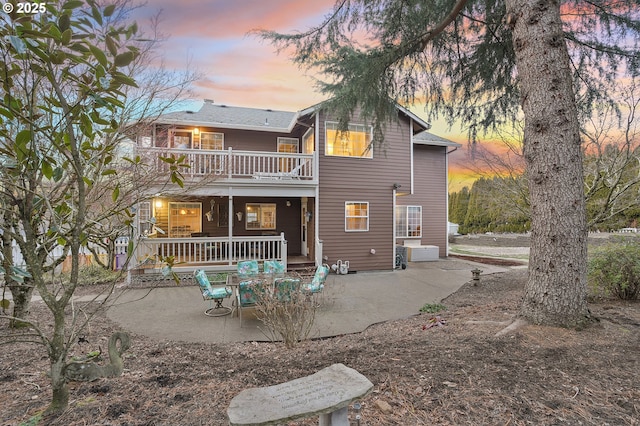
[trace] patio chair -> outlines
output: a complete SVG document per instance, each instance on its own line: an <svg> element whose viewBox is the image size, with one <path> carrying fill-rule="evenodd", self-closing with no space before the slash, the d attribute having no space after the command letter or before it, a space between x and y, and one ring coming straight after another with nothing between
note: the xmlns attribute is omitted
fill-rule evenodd
<svg viewBox="0 0 640 426"><path fill-rule="evenodd" d="M282 262L275 260L265 260L263 266L263 270L265 274L273 274L275 275L280 274L284 274L285 270L284 265Z"/></svg>
<svg viewBox="0 0 640 426"><path fill-rule="evenodd" d="M200 288L204 300L209 302L209 308L204 313L208 316L219 316L226 315L232 312L232 308L222 305L224 299L230 297L233 293L231 289L226 286L226 276L225 279L225 285L222 287L218 287L214 288L204 270L196 270L194 273L194 277ZM215 302L215 307L212 303Z"/></svg>
<svg viewBox="0 0 640 426"><path fill-rule="evenodd" d="M299 278L285 277L280 278L276 278L274 281L274 286L275 296L278 301L283 302L288 302L292 300L292 294L299 290L301 281Z"/></svg>
<svg viewBox="0 0 640 426"><path fill-rule="evenodd" d="M237 271L238 277L243 278L248 278L257 276L259 273L259 268L257 260L247 260L245 261L239 261L237 265Z"/></svg>
<svg viewBox="0 0 640 426"><path fill-rule="evenodd" d="M299 165L292 169L288 172L257 172L253 174L253 179L263 179L265 178L270 179L281 180L300 179L302 176L302 170L307 164L310 160L303 160Z"/></svg>
<svg viewBox="0 0 640 426"><path fill-rule="evenodd" d="M242 315L243 309L253 307L257 304L261 294L268 290L267 289L268 284L266 280L257 278L239 282L237 290L237 307L240 323L240 327L242 327Z"/></svg>
<svg viewBox="0 0 640 426"><path fill-rule="evenodd" d="M311 282L309 283L304 283L302 286L302 291L309 295L317 294L323 290L326 279L330 269L328 265L325 264L318 266Z"/></svg>

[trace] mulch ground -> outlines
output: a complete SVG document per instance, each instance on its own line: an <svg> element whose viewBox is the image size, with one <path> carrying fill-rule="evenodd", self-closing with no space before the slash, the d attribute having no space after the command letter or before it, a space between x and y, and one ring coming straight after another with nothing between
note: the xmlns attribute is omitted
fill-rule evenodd
<svg viewBox="0 0 640 426"><path fill-rule="evenodd" d="M526 277L526 270L513 270L505 273L484 276L477 287L469 283L442 302L447 309L436 314L419 314L408 319L375 325L361 333L301 343L290 351L280 343L199 344L155 340L132 334L132 346L125 354L125 371L120 377L70 385L71 399L69 409L59 417L42 419L42 425L227 425L226 409L231 399L244 388L282 383L309 374L334 363L342 363L359 371L375 384L373 392L361 401L361 425L640 425L640 302L602 301L590 303L592 312L600 321L586 330L578 331L549 327L525 326L500 338L495 335L516 316ZM47 359L42 347L15 344L1 347L0 356L0 425L17 425L44 411L52 393L46 376ZM100 348L106 351L106 340L117 327L102 315L88 328L84 342L76 346L76 355ZM32 315L46 322L47 312L42 304L33 304ZM0 339L6 340L11 332L0 322ZM294 424L317 425L317 418Z"/></svg>

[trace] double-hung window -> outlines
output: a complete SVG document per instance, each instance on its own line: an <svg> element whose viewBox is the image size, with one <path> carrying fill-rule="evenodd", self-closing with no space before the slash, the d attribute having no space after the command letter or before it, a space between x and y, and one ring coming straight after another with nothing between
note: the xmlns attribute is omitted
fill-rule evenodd
<svg viewBox="0 0 640 426"><path fill-rule="evenodd" d="M169 238L181 238L190 237L192 233L196 233L201 232L202 212L202 204L198 202L169 202Z"/></svg>
<svg viewBox="0 0 640 426"><path fill-rule="evenodd" d="M276 229L276 204L264 203L260 203L250 204L246 204L245 228L248 230L272 230Z"/></svg>
<svg viewBox="0 0 640 426"><path fill-rule="evenodd" d="M169 129L169 146L172 148L184 149L188 149L192 148L192 131L184 129Z"/></svg>
<svg viewBox="0 0 640 426"><path fill-rule="evenodd" d="M224 150L224 134L217 132L200 132L200 148L204 150Z"/></svg>
<svg viewBox="0 0 640 426"><path fill-rule="evenodd" d="M369 203L360 201L347 201L345 204L345 232L360 232L369 230Z"/></svg>
<svg viewBox="0 0 640 426"><path fill-rule="evenodd" d="M396 217L395 221L396 231L396 237L401 238L422 237L422 206L406 206L402 205L400 206L396 206Z"/></svg>
<svg viewBox="0 0 640 426"><path fill-rule="evenodd" d="M299 139L295 138L283 137L278 137L277 142L277 149L278 153L299 153ZM289 172L298 165L296 163L296 158L288 157L284 156L279 159L278 172Z"/></svg>
<svg viewBox="0 0 640 426"><path fill-rule="evenodd" d="M326 132L325 155L330 156L356 157L365 158L373 158L372 137L372 132L371 127L357 124L348 124L348 131L338 131L338 123L334 122L326 122Z"/></svg>

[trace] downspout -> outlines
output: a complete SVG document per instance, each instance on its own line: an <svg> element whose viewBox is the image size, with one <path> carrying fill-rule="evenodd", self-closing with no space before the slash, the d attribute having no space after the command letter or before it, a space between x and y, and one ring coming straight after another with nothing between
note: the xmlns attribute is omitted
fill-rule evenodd
<svg viewBox="0 0 640 426"><path fill-rule="evenodd" d="M235 252L233 245L233 224L234 224L233 220L234 216L233 203L233 194L232 187L229 187L228 206L228 255L227 253L228 258L228 262L229 266L233 266L233 260Z"/></svg>
<svg viewBox="0 0 640 426"><path fill-rule="evenodd" d="M396 265L395 266L396 248L397 243L396 220L396 200L397 192L396 185L394 184L392 192L392 225L393 233L392 231L393 236L392 259L392 270L394 270Z"/></svg>
<svg viewBox="0 0 640 426"><path fill-rule="evenodd" d="M449 161L448 159L450 154L456 151L459 147L455 147L452 151L446 151L445 157L446 175L446 183L445 187L446 195L445 199L446 201L446 231L445 235L446 247L446 252L445 250L446 257L449 257L449 195L448 191L449 179Z"/></svg>
<svg viewBox="0 0 640 426"><path fill-rule="evenodd" d="M324 261L323 245L320 243L319 222L320 217L319 213L320 207L320 200L319 196L320 180L319 164L320 160L320 146L319 129L320 125L319 116L319 112L315 112L314 146L314 154L315 158L314 165L314 173L316 178L314 210L314 249L316 261L316 267L322 265Z"/></svg>
<svg viewBox="0 0 640 426"><path fill-rule="evenodd" d="M410 121L410 178L410 192L413 196L414 192L414 143L413 139L414 137L413 130L413 126L414 122L412 118Z"/></svg>

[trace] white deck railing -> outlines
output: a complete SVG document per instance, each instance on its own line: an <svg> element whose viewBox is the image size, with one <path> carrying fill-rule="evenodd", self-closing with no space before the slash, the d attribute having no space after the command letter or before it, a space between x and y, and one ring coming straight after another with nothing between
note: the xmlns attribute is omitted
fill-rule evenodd
<svg viewBox="0 0 640 426"><path fill-rule="evenodd" d="M246 151L235 151L231 148L219 151L211 150L157 148L147 148L137 147L137 154L161 173L169 173L170 164L160 160L160 157L176 157L185 156L185 163L190 167L181 169L181 173L186 177L193 178L202 178L208 176L215 176L229 179L236 178L314 180L313 154Z"/></svg>
<svg viewBox="0 0 640 426"><path fill-rule="evenodd" d="M225 237L166 238L142 238L136 249L136 261L131 263L138 266L153 263L158 257L162 258L170 256L174 256L177 267L208 266L219 266L228 267L234 265L239 261L253 259L258 261L271 260L278 260L286 266L287 256L287 242L284 238L284 233L276 236L263 236L247 237L235 236L231 238Z"/></svg>

